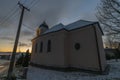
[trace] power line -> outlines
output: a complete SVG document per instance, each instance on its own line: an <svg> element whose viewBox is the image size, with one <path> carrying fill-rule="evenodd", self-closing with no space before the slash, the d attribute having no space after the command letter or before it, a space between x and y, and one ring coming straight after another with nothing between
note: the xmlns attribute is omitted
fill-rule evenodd
<svg viewBox="0 0 120 80"><path fill-rule="evenodd" d="M24 4L28 1L26 0L19 0L17 1L23 4Z"/></svg>
<svg viewBox="0 0 120 80"><path fill-rule="evenodd" d="M5 15L1 21L0 19L0 24L4 24L9 18L10 20L10 16L11 18L14 14L15 16L15 12L16 13L18 9L17 8L17 3L8 13L6 16ZM23 1L25 2L27 0ZM20 1L22 0L17 0Z"/></svg>
<svg viewBox="0 0 120 80"><path fill-rule="evenodd" d="M25 24L22 24L23 26L32 31L34 31L36 30L31 27ZM11 18L14 16L15 17L19 14L14 14L16 15L12 15ZM15 23L14 21L13 23ZM17 13L17 12L16 11L16 13ZM6 22L7 22L7 21L6 20Z"/></svg>
<svg viewBox="0 0 120 80"><path fill-rule="evenodd" d="M23 24L23 26L32 31L34 31L36 30L31 27L25 24Z"/></svg>
<svg viewBox="0 0 120 80"><path fill-rule="evenodd" d="M18 8L16 4L8 13L10 13L4 17L0 22L1 25L5 23L11 18L14 16L15 18L18 14L17 15L18 11ZM31 4L31 8L40 0L33 0L29 3ZM36 30L29 26L25 24L23 24L23 26L32 31L36 31ZM24 0L23 4L24 4L29 0ZM22 0L18 0L20 1ZM15 22L15 21L14 20L14 22Z"/></svg>
<svg viewBox="0 0 120 80"><path fill-rule="evenodd" d="M24 0L23 4L25 4L27 1L28 0Z"/></svg>
<svg viewBox="0 0 120 80"><path fill-rule="evenodd" d="M37 4L40 0L34 0L30 3L32 3L30 7L30 9L34 7L36 3Z"/></svg>
<svg viewBox="0 0 120 80"><path fill-rule="evenodd" d="M16 15L18 11L17 7L16 10L7 17L0 23L1 25L5 23L11 18L14 16L18 16Z"/></svg>
<svg viewBox="0 0 120 80"><path fill-rule="evenodd" d="M9 23L9 19L14 18L15 18L21 13L18 11L8 19L3 23L0 25L9 24L16 24L16 19L12 19L12 23L10 20L11 23Z"/></svg>
<svg viewBox="0 0 120 80"><path fill-rule="evenodd" d="M14 8L11 9L8 13L8 15L4 16L2 20L1 19L0 23L3 23L7 18L11 16L11 14L13 14L16 10L16 6L18 5L15 5Z"/></svg>
<svg viewBox="0 0 120 80"><path fill-rule="evenodd" d="M39 2L39 0L32 0L29 5L31 6L28 8L32 9L30 8L34 7L35 4ZM36 32L36 30L29 26L23 23L23 26L30 30L34 32L35 30ZM33 13L29 12L31 15L32 17L32 14Z"/></svg>

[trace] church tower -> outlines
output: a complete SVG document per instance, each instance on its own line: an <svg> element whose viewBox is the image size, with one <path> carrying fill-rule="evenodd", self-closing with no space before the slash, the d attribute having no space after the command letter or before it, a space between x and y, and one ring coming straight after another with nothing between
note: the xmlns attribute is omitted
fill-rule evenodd
<svg viewBox="0 0 120 80"><path fill-rule="evenodd" d="M37 28L36 32L36 36L38 36L45 32L45 31L49 29L49 28L45 21Z"/></svg>

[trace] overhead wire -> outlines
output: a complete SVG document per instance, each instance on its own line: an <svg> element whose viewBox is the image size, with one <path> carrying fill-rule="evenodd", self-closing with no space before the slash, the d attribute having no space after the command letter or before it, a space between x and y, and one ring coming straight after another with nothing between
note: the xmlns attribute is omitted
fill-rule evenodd
<svg viewBox="0 0 120 80"><path fill-rule="evenodd" d="M0 19L0 25L5 24L3 23L7 22L7 20L8 20L14 15L15 15L18 10L17 7L19 5L16 4L9 12L8 10L8 14L3 17L1 21ZM27 0L24 0L23 4L24 2L25 4ZM18 0L18 2L22 1L22 0Z"/></svg>
<svg viewBox="0 0 120 80"><path fill-rule="evenodd" d="M8 15L4 16L5 17L1 20L0 21L0 25L2 25L8 21L8 20L14 16L15 18L17 15L18 9L16 4L8 13ZM29 8L31 8L40 0L32 0L30 3L31 7ZM25 24L22 25L32 31L35 31L35 29L34 29L29 26ZM29 0L24 0L23 4L24 4ZM18 0L20 1L22 0Z"/></svg>
<svg viewBox="0 0 120 80"><path fill-rule="evenodd" d="M9 10L11 11L7 13L9 14L5 16L4 17L0 22L0 24L2 24L6 21L12 16L10 15L14 15L17 10L16 5L15 5L13 9Z"/></svg>
<svg viewBox="0 0 120 80"><path fill-rule="evenodd" d="M29 9L32 9L30 8L34 7L34 5L40 0L32 0L29 5L30 5ZM37 31L35 29L29 26L24 23L22 25L28 29L34 32ZM32 13L30 12L29 13L32 17Z"/></svg>
<svg viewBox="0 0 120 80"><path fill-rule="evenodd" d="M28 0L24 0L23 4L25 4L27 1Z"/></svg>
<svg viewBox="0 0 120 80"><path fill-rule="evenodd" d="M31 27L25 24L22 24L22 25L32 31L34 31L36 30Z"/></svg>
<svg viewBox="0 0 120 80"><path fill-rule="evenodd" d="M36 3L37 4L40 0L33 0L30 5L31 5L30 8L30 9L34 7Z"/></svg>

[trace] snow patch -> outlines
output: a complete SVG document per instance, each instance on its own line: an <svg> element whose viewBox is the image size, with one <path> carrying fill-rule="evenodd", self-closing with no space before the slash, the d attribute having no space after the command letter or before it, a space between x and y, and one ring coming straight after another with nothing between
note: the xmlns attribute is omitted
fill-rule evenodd
<svg viewBox="0 0 120 80"><path fill-rule="evenodd" d="M82 72L61 72L57 71L49 70L42 69L30 66L28 72L27 76L27 80L104 80L108 79L106 80L111 79L120 79L120 59L117 63L115 60L111 60L106 62L110 65L110 70L108 75L100 75L88 73Z"/></svg>

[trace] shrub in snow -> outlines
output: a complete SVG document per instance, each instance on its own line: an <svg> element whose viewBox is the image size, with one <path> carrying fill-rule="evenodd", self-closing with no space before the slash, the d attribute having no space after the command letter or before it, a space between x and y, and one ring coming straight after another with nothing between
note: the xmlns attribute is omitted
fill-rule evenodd
<svg viewBox="0 0 120 80"><path fill-rule="evenodd" d="M24 57L23 52L21 55L17 60L15 65L18 66L22 65Z"/></svg>
<svg viewBox="0 0 120 80"><path fill-rule="evenodd" d="M29 50L27 50L23 60L22 66L24 67L28 67L30 59L30 55L31 56L29 52Z"/></svg>

